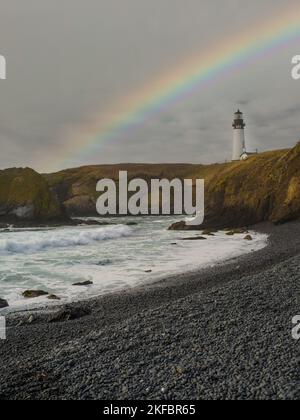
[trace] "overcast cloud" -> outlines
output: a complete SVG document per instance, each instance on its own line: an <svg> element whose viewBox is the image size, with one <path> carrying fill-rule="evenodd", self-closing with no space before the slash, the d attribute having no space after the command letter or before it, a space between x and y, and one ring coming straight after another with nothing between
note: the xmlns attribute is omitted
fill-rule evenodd
<svg viewBox="0 0 300 420"><path fill-rule="evenodd" d="M283 5L287 8L298 3L293 0L226 0L1 0L0 29L0 51L7 59L7 81L0 81L0 168L12 166L30 166L40 171L53 171L65 165L59 158L66 142L73 141L66 134L86 126L94 112L105 113L107 104L145 84L161 73L170 71L190 54L203 51L210 45L250 27L258 20L276 13ZM300 105L299 101L300 83L291 79L291 57L300 53L300 46L295 42L289 46L224 77L219 77L210 86L200 87L189 97L174 104L147 121L142 127L123 133L107 143L100 143L93 155L69 160L69 166L100 163L135 162L186 162L203 163L227 160L231 157L232 115L238 106L244 111L247 125L247 141L249 149L267 150L292 146L300 137Z"/></svg>

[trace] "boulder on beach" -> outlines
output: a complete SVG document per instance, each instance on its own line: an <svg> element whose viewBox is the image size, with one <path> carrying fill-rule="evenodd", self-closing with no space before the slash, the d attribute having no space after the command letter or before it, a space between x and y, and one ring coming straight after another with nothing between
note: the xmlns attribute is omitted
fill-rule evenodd
<svg viewBox="0 0 300 420"><path fill-rule="evenodd" d="M251 235L249 234L245 236L244 239L250 241L254 240L253 239Z"/></svg>
<svg viewBox="0 0 300 420"><path fill-rule="evenodd" d="M200 226L187 225L185 221L180 221L172 224L168 229L169 230L187 231L203 230L202 229L202 227Z"/></svg>
<svg viewBox="0 0 300 420"><path fill-rule="evenodd" d="M181 240L186 241L193 241L202 240L206 240L208 239L202 236L196 236L194 237L190 237L184 238Z"/></svg>
<svg viewBox="0 0 300 420"><path fill-rule="evenodd" d="M22 318L18 325L18 326L22 326L30 324L33 324L36 320L36 319L33 314L30 314L28 317Z"/></svg>
<svg viewBox="0 0 300 420"><path fill-rule="evenodd" d="M47 296L49 293L42 290L27 290L23 292L22 295L25 298L35 298L43 296Z"/></svg>
<svg viewBox="0 0 300 420"><path fill-rule="evenodd" d="M5 308L9 306L8 302L4 299L1 299L0 297L0 309L1 309Z"/></svg>
<svg viewBox="0 0 300 420"><path fill-rule="evenodd" d="M81 307L68 307L68 306L51 315L48 320L49 323L62 322L70 321L73 320L81 318L91 314L91 310Z"/></svg>
<svg viewBox="0 0 300 420"><path fill-rule="evenodd" d="M86 286L93 285L93 282L91 281L86 281L82 282L74 283L73 286Z"/></svg>
<svg viewBox="0 0 300 420"><path fill-rule="evenodd" d="M202 235L207 236L214 236L214 234L212 230L208 229L204 230L203 229Z"/></svg>
<svg viewBox="0 0 300 420"><path fill-rule="evenodd" d="M51 294L47 296L47 299L52 300L61 300L59 297L53 294Z"/></svg>
<svg viewBox="0 0 300 420"><path fill-rule="evenodd" d="M235 228L227 229L224 231L231 232L234 234L239 234L248 233L248 229L245 227L241 227L239 228Z"/></svg>

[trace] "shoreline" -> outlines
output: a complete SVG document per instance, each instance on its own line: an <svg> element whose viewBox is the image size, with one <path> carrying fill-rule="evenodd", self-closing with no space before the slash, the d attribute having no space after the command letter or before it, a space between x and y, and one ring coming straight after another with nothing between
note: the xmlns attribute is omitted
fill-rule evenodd
<svg viewBox="0 0 300 420"><path fill-rule="evenodd" d="M120 263L117 267L120 282L113 287L103 286L103 284L108 284L111 275L110 271L116 270L113 259L114 255L106 253L104 260L99 255L98 249L94 249L95 259L95 269L92 264L87 277L77 278L80 285L87 279L91 281L89 287L71 287L76 280L68 278L66 282L66 286L59 289L51 286L51 280L45 279L35 286L34 284L23 286L20 281L18 293L10 294L6 288L0 297L7 300L9 307L0 310L0 315L28 311L41 311L54 310L65 305L83 302L83 304L91 299L101 298L101 296L124 292L128 290L150 286L182 275L189 276L213 266L226 264L234 258L259 250L267 245L267 236L254 231L237 231L235 235L226 235L227 232L219 231L210 236L208 232L204 237L194 232L190 237L184 232L170 232L164 228L164 222L162 226L158 225L162 243L161 252L168 255L168 259L160 259L155 242L152 244L153 258L141 254L143 261L139 264L133 263L128 267L125 258L123 267ZM8 239L10 250L15 248L18 258L24 258L23 253L30 252L31 240L25 238L28 243L26 249L24 244L21 251L21 245L24 241L24 235L20 239L14 236ZM44 244L48 245L54 234L50 232L48 240L38 242L39 238L34 237L33 253L37 249L44 250ZM146 225L142 224L137 231L128 232L128 238L137 236L136 246L143 230L148 228L148 222L146 218ZM25 299L22 295L26 290L40 290L42 296L35 298ZM138 222L129 222L124 219L119 226L121 230L126 226L138 225ZM107 262L104 273L97 270L102 260ZM116 220L111 220L106 224L101 226L110 228L116 224ZM69 235L63 234L63 241L69 241L68 245L71 246ZM133 279L127 273L130 269L136 270ZM251 235L251 241L244 240L246 234ZM69 231L59 230L56 236L60 237L60 233ZM100 240L100 246L105 247L104 243ZM97 228L98 224L88 227ZM168 263L169 258L174 263ZM72 236L72 243L76 244ZM54 237L57 243L59 238ZM10 263L9 268L14 269ZM148 236L144 233L144 239ZM53 249L51 243L49 249ZM114 281L112 277L111 281L112 285Z"/></svg>
<svg viewBox="0 0 300 420"><path fill-rule="evenodd" d="M120 367L126 392L116 384L119 376L113 367L108 367L114 358L127 359L133 354L140 360L141 355L136 355L137 349L144 345L134 332L148 340L151 354L159 354L165 349L160 346L157 336L165 329L175 328L167 344L176 355L185 354L186 344L176 337L176 329L181 330L183 324L196 344L200 346L202 341L191 327L189 318L194 316L200 324L210 323L211 315L203 313L203 307L218 305L218 301L212 301L210 297L220 293L220 299L231 300L232 296L225 290L233 290L246 287L245 278L252 280L262 277L269 288L270 276L266 273L280 270L287 260L293 261L300 253L300 222L292 222L284 225L274 226L267 223L251 227L258 232L269 234L269 243L265 248L212 267L199 270L193 273L176 275L153 283L127 290L61 306L42 311L31 310L8 315L8 340L0 343L0 365L3 376L0 392L0 399L19 398L23 399L74 398L86 399L93 398L131 399L158 398L182 399L195 396L193 392L187 393L182 386L181 392L172 388L167 395L158 388L154 390L153 385L157 379L149 379L150 387L145 387L144 393L137 394L131 388L138 378L144 377L149 365L154 369L164 363L161 357L153 367L153 360L145 356L148 363L137 369L129 363L126 369L136 373L124 374L124 366ZM68 362L75 366L85 364L85 357L88 361L93 353L94 357L90 367L85 368L86 386L82 385L81 374L75 369L74 375L68 367ZM290 313L286 322L289 329L290 316L297 313L297 299L294 295L294 308L289 308ZM49 322L49 317L57 310L60 314L62 322ZM101 380L96 384L92 373L99 370L104 363L105 368L100 374ZM289 336L290 329L284 332L287 342L292 348L297 347ZM291 277L289 285L294 291L299 288L295 277ZM38 378L45 370L47 378L42 388ZM267 316L268 309L273 310L272 297L265 302ZM64 309L77 319L66 321L63 313ZM258 399L268 391L265 385L260 391L256 390ZM221 398L226 397L226 392L219 387L216 395ZM191 302L198 299L205 302L194 307ZM294 398L290 388L284 398ZM245 296L247 302L250 298L246 295L254 292L248 287ZM63 376L53 376L54 371L64 372ZM233 328L230 326L223 331L228 335ZM110 349L103 350L103 340ZM33 314L33 319L28 323L29 314ZM109 382L107 375L116 377ZM113 369L111 373L105 373L105 369ZM250 373L258 374L254 367ZM223 322L229 321L227 313ZM82 356L82 346L87 350ZM131 341L135 343L133 347L128 345ZM179 318L172 319L176 312ZM211 335L211 328L205 334ZM206 359L205 351L201 358ZM236 308L238 314L239 299ZM211 378L211 372L206 375ZM58 393L53 389L60 389Z"/></svg>

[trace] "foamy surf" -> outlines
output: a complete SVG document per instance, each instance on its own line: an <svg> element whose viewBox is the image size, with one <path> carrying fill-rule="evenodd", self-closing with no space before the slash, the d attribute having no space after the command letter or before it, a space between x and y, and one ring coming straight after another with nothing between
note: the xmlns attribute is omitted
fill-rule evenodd
<svg viewBox="0 0 300 420"><path fill-rule="evenodd" d="M25 300L22 296L23 291L29 289L41 289L60 297L62 303L84 299L143 285L172 275L195 270L220 263L235 257L263 248L267 243L267 236L252 232L253 241L244 241L244 234L229 236L224 232L219 232L205 240L181 240L187 237L199 236L200 233L168 231L168 226L175 221L172 217L149 217L145 218L120 218L108 220L116 225L98 227L88 226L69 227L38 231L22 230L7 232L0 232L0 297L8 301L11 309L53 304L46 298ZM94 283L86 287L74 286L72 284L89 280ZM137 221L137 226L126 226L127 221Z"/></svg>
<svg viewBox="0 0 300 420"><path fill-rule="evenodd" d="M116 239L128 236L133 232L128 226L121 225L102 228L93 228L78 230L72 228L61 231L57 230L32 232L33 231L27 231L26 237L20 238L15 234L13 239L7 238L8 234L4 235L4 238L0 239L0 255L15 254L20 254L24 253L28 254L46 250L50 248L63 248L81 246L87 246L96 242L107 240Z"/></svg>

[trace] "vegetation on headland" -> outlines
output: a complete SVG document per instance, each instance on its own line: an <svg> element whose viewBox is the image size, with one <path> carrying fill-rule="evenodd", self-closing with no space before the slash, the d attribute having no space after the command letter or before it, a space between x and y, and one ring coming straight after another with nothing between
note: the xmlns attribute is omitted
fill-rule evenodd
<svg viewBox="0 0 300 420"><path fill-rule="evenodd" d="M300 218L300 142L295 148L268 152L255 155L245 161L216 166L205 173L201 170L196 173L196 177L204 177L206 181L205 198L205 219L204 226L218 228L247 226L264 221L268 221L277 224ZM172 226L172 229L193 229L182 222Z"/></svg>
<svg viewBox="0 0 300 420"><path fill-rule="evenodd" d="M0 222L12 222L20 220L27 221L34 221L38 222L45 221L62 220L66 218L63 208L55 196L51 191L45 178L30 168L12 168L0 171Z"/></svg>
<svg viewBox="0 0 300 420"><path fill-rule="evenodd" d="M40 175L30 169L11 169L0 172L0 220L8 215L22 218L22 212L30 220L48 220L64 217L64 212L69 216L95 216L97 199L96 184L100 179L109 178L118 181L119 171L128 171L128 179L141 178L149 182L153 178L205 179L205 222L200 228L217 228L246 226L265 221L270 221L274 223L283 223L300 217L300 143L293 148L267 152L252 156L246 161L207 165L175 164L134 164L100 165L88 166L61 171L53 174ZM195 227L187 227L183 222L174 225L172 229L195 229Z"/></svg>
<svg viewBox="0 0 300 420"><path fill-rule="evenodd" d="M298 218L300 214L300 143L294 149L269 152L256 155L244 162L233 163L216 174L207 184L206 197L207 201L206 210L206 223L213 225L243 226L266 221L281 223Z"/></svg>

